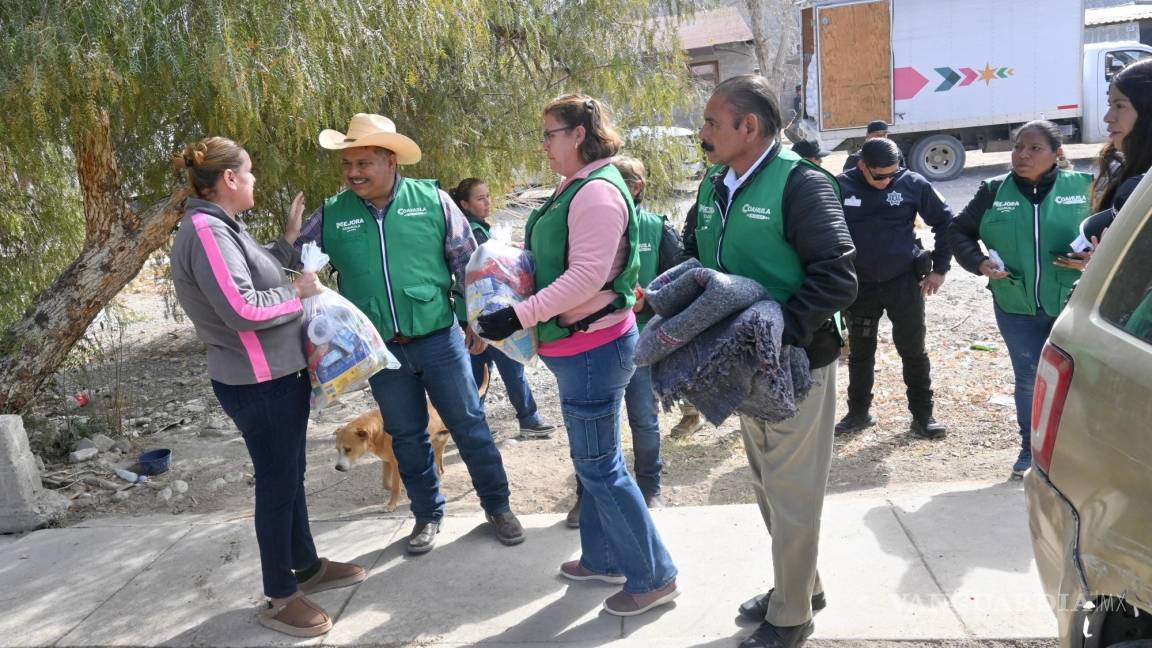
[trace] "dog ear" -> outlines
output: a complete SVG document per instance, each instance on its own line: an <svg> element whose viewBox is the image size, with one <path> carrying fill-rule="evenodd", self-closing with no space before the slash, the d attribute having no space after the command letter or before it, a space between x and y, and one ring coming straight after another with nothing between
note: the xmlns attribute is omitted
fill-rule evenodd
<svg viewBox="0 0 1152 648"><path fill-rule="evenodd" d="M357 431L357 436L362 439L366 439L369 433L365 430L361 429Z"/></svg>

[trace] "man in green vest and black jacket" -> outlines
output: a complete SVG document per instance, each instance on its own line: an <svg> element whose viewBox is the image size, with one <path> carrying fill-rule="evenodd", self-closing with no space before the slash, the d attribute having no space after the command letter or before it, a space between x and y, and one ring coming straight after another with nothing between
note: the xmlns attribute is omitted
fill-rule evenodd
<svg viewBox="0 0 1152 648"><path fill-rule="evenodd" d="M717 86L705 109L700 142L714 166L705 174L686 228L685 252L698 258L705 267L755 279L782 305L784 317L782 343L807 349L814 385L794 418L775 424L741 415L741 429L762 514L771 535L775 588L740 605L740 615L762 622L758 629L740 644L741 648L792 648L802 645L813 630L812 613L826 605L816 563L822 505L832 456L834 432L836 362L841 344L832 316L852 303L858 289L853 263L855 251L831 175L783 148L777 137L782 125L778 103L767 80L757 74L732 77Z"/></svg>
<svg viewBox="0 0 1152 648"><path fill-rule="evenodd" d="M435 181L401 177L396 165L418 163L422 154L416 143L397 132L392 121L379 115L357 114L350 122L347 134L325 129L318 138L323 149L340 150L347 189L325 201L303 227L296 245L315 240L328 255L338 275L338 290L369 317L402 365L399 370L383 370L369 380L382 414L416 521L406 549L411 553L424 553L433 549L445 508L428 433L427 395L451 433L497 538L506 545L520 544L524 538L520 523L510 510L508 482L500 454L493 441L469 362L468 346L479 352L485 344L467 328L462 332L453 309L462 310L465 267L476 244L464 215Z"/></svg>

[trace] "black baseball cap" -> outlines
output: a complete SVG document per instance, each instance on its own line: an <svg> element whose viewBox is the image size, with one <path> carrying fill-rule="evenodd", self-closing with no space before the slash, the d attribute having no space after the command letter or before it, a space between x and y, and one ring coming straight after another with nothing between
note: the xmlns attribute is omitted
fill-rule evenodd
<svg viewBox="0 0 1152 648"><path fill-rule="evenodd" d="M793 144L792 151L803 158L823 158L829 156L830 152L821 149L818 143L813 140L802 140Z"/></svg>
<svg viewBox="0 0 1152 648"><path fill-rule="evenodd" d="M870 122L867 126L866 133L885 132L889 130L889 124L883 120L875 120Z"/></svg>

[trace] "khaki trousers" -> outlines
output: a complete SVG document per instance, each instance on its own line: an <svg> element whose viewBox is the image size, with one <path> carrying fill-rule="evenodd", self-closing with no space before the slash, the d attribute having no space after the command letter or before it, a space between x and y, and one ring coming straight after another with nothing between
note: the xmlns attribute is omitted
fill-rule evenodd
<svg viewBox="0 0 1152 648"><path fill-rule="evenodd" d="M775 425L762 420L741 416L741 430L759 506L770 535L775 584L765 620L777 626L793 626L805 623L812 618L811 595L824 591L816 568L821 514L833 449L836 388L836 362L811 372L814 384L795 417Z"/></svg>

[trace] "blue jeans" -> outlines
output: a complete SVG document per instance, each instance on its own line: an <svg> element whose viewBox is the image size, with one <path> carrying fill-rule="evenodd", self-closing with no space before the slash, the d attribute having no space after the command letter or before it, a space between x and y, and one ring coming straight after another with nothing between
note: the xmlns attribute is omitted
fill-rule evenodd
<svg viewBox="0 0 1152 648"><path fill-rule="evenodd" d="M586 569L605 574L624 575L627 579L624 590L631 593L645 593L662 587L675 578L677 571L655 527L638 486L626 468L620 445L622 403L624 394L635 368L632 359L638 334L634 327L629 333L603 346L570 357L542 357L544 362L556 377L575 470L585 492L581 509L580 530L582 550L581 563Z"/></svg>
<svg viewBox="0 0 1152 648"><path fill-rule="evenodd" d="M653 389L651 367L637 367L625 391L625 406L633 440L635 478L643 494L648 497L658 496L661 492L661 475L663 468L661 453L661 435L659 424L657 398Z"/></svg>
<svg viewBox="0 0 1152 648"><path fill-rule="evenodd" d="M657 398L653 390L651 367L637 367L625 391L625 407L631 431L634 455L634 468L633 473L638 486L645 498L654 497L661 495L661 475L663 468ZM584 492L581 482L577 479L577 494L582 497Z"/></svg>
<svg viewBox="0 0 1152 648"><path fill-rule="evenodd" d="M443 517L445 500L440 492L428 427L427 399L430 399L450 433L468 470L483 509L493 515L509 511L509 487L501 456L493 440L472 374L462 332L458 326L454 326L402 345L391 343L387 347L403 365L398 370L381 370L369 380L372 392L387 424L402 480L409 495L412 511L418 523L439 522Z"/></svg>
<svg viewBox="0 0 1152 648"><path fill-rule="evenodd" d="M310 530L305 496L304 479L306 464L306 436L309 412L310 381L304 371L266 382L247 385L228 385L212 380L213 390L224 411L233 421L242 435L253 463L255 482L255 529L260 553L263 587L266 596L274 598L288 597L297 591L297 581L293 572L309 568L319 561Z"/></svg>
<svg viewBox="0 0 1152 648"><path fill-rule="evenodd" d="M1008 349L1013 368L1015 383L1015 393L1014 397L1022 449L1030 449L1031 416L1034 386L1038 364L1044 344L1048 338L1056 318L1047 314L1042 309L1035 315L1020 315L1007 313L994 306L997 325Z"/></svg>
<svg viewBox="0 0 1152 648"><path fill-rule="evenodd" d="M535 426L541 423L538 413L538 408L524 374L524 365L512 359L490 344L483 353L471 356L471 363L474 380L479 386L483 376L483 369L487 364L489 371L494 364L504 384L510 402L515 410L520 426Z"/></svg>

